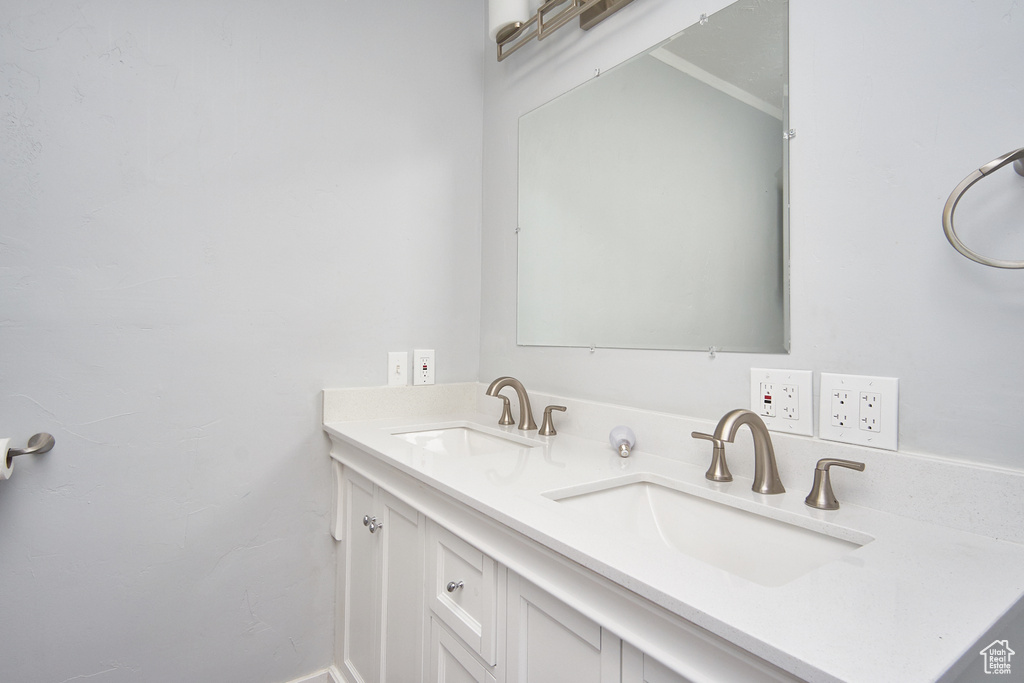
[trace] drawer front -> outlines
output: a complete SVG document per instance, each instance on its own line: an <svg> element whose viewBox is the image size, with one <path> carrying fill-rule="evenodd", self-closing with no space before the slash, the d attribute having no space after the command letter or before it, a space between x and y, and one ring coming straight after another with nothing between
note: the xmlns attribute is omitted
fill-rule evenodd
<svg viewBox="0 0 1024 683"><path fill-rule="evenodd" d="M496 663L496 622L498 609L498 574L500 567L494 560L437 524L431 523L429 529L428 593L432 610L442 621L487 663L493 667Z"/></svg>
<svg viewBox="0 0 1024 683"><path fill-rule="evenodd" d="M495 683L495 678L463 645L432 617L430 621L431 631L431 644L430 671L426 681L430 683Z"/></svg>

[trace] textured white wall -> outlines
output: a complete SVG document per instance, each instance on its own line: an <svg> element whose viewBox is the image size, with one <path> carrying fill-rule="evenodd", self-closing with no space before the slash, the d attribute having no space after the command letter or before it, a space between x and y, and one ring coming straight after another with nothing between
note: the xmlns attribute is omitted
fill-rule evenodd
<svg viewBox="0 0 1024 683"><path fill-rule="evenodd" d="M953 187L974 168L1024 143L1020 122L1024 99L1024 8L1012 0L879 3L840 3L791 0L791 123L799 132L791 147L792 354L788 355L720 354L712 360L706 353L528 348L515 346L516 121L520 115L698 20L728 2L639 0L588 33L566 28L543 44L530 45L501 63L488 60L485 73L483 286L481 380L512 373L530 388L714 419L748 401L750 367L784 367L900 378L900 448L1013 468L1024 468L1024 426L1018 411L1024 400L1024 272L991 270L962 258L945 242L940 221L942 206ZM974 215L1000 226L974 243L1006 258L1024 258L1024 182L1005 168L992 194L1003 206L986 212L983 202L973 202ZM966 230L970 217L966 203L962 209Z"/></svg>
<svg viewBox="0 0 1024 683"><path fill-rule="evenodd" d="M439 382L474 380L478 370L482 7L477 0L346 2L92 0L6 0L0 4L0 434L22 441L34 431L52 431L58 444L49 456L17 462L14 478L0 485L0 679L6 681L285 681L327 665L332 658L334 546L327 532L331 473L319 413L319 391L326 386L383 385L387 350L436 348Z"/></svg>

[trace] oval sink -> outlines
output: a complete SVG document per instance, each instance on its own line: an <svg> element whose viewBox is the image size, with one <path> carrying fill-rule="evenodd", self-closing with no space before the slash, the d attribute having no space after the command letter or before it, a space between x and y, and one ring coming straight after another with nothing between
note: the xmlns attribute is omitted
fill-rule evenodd
<svg viewBox="0 0 1024 683"><path fill-rule="evenodd" d="M581 511L610 531L666 546L760 585L781 586L822 565L842 557L874 539L866 535L843 530L844 539L711 500L650 480L605 483L584 492L578 487L545 493L547 497L565 506Z"/></svg>

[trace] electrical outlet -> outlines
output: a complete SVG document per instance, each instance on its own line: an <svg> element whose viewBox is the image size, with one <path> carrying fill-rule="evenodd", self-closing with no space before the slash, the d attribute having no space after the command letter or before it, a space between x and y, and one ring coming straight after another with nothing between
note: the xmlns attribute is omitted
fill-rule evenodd
<svg viewBox="0 0 1024 683"><path fill-rule="evenodd" d="M856 405L853 399L854 393L848 390L842 389L838 389L830 392L828 397L831 403L830 422L833 427L851 427L856 416L854 412Z"/></svg>
<svg viewBox="0 0 1024 683"><path fill-rule="evenodd" d="M882 429L881 418L881 394L874 392L860 392L859 397L859 420L858 425L860 430L872 432L878 432Z"/></svg>
<svg viewBox="0 0 1024 683"><path fill-rule="evenodd" d="M388 386L404 386L408 384L408 352L404 351L400 352L388 352L387 381Z"/></svg>
<svg viewBox="0 0 1024 683"><path fill-rule="evenodd" d="M800 396L799 385L790 383L789 385L785 383L778 386L776 393L776 404L779 417L789 420L799 420L800 414Z"/></svg>
<svg viewBox="0 0 1024 683"><path fill-rule="evenodd" d="M898 378L893 378L822 373L820 388L819 436L823 439L892 450L898 450Z"/></svg>
<svg viewBox="0 0 1024 683"><path fill-rule="evenodd" d="M751 387L751 409L762 418L769 430L793 434L813 436L812 395L812 372L803 370L775 370L752 368L750 377Z"/></svg>
<svg viewBox="0 0 1024 683"><path fill-rule="evenodd" d="M777 412L776 407L777 398L774 383L768 382L759 382L760 390L756 399L759 415L763 417L776 417Z"/></svg>
<svg viewBox="0 0 1024 683"><path fill-rule="evenodd" d="M435 359L434 350L428 350L418 349L413 351L413 385L433 385L435 373Z"/></svg>

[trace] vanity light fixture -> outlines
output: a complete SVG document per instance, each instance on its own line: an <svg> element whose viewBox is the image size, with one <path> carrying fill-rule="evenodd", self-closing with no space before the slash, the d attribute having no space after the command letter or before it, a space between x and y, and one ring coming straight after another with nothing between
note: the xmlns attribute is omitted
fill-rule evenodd
<svg viewBox="0 0 1024 683"><path fill-rule="evenodd" d="M488 0L489 33L497 45L497 60L501 61L533 39L542 40L579 15L581 28L586 31L633 0L548 0L542 3L530 17L530 0ZM524 17L524 21L514 20L516 16Z"/></svg>

